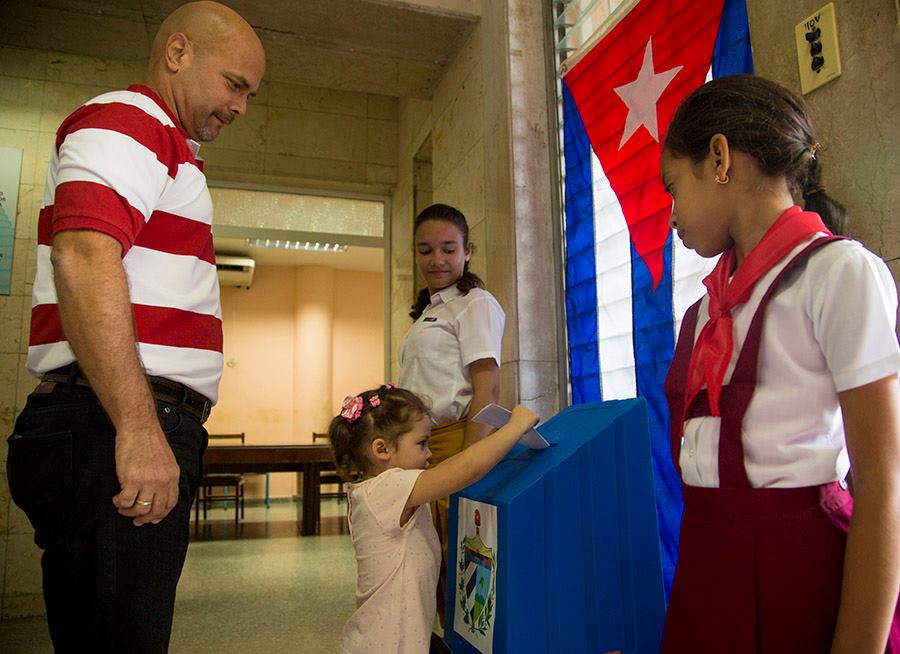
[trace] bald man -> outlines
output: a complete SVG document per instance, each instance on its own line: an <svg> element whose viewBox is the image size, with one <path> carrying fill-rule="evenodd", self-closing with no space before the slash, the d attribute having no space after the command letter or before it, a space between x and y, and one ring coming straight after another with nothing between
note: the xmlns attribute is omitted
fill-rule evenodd
<svg viewBox="0 0 900 654"><path fill-rule="evenodd" d="M164 652L168 647L177 583L188 547L190 508L199 481L207 434L202 425L216 399L222 364L221 314L211 231L212 205L198 153L199 143L214 140L222 128L244 113L264 74L265 60L262 45L250 25L232 10L212 1L184 4L165 19L154 41L144 83L93 98L65 119L58 131L39 220L37 263L28 358L29 371L41 380L18 419L9 447L8 474L13 499L25 511L35 528L35 541L42 549L43 586L51 637L57 652L78 648L93 652Z"/></svg>

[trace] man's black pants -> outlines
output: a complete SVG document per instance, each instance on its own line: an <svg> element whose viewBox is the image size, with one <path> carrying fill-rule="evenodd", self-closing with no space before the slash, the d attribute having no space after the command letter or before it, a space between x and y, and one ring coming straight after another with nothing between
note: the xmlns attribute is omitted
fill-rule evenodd
<svg viewBox="0 0 900 654"><path fill-rule="evenodd" d="M51 638L57 652L75 651L147 653L167 652L172 624L176 587L186 555L189 538L191 504L200 479L207 434L200 421L174 406L157 401L158 417L181 469L178 503L162 522L135 527L131 518L120 515L111 500L120 490L115 468L115 430L90 388L85 386L58 384L48 393L33 393L17 420L13 434L9 439L8 478L12 499L26 513L35 530L35 543L44 550L42 558L44 595Z"/></svg>

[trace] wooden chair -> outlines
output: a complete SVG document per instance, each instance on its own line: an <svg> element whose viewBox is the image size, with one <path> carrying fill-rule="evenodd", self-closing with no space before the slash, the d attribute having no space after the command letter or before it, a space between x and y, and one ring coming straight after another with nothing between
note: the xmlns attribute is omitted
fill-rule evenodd
<svg viewBox="0 0 900 654"><path fill-rule="evenodd" d="M336 484L338 487L338 492L322 493L320 497L337 497L339 503L343 501L344 495L344 480L339 474L336 468L326 469L320 471L320 485L331 484ZM328 441L328 434L313 432L313 440L314 444L318 440L323 440Z"/></svg>
<svg viewBox="0 0 900 654"><path fill-rule="evenodd" d="M221 502L226 511L228 507L228 502L234 502L236 526L244 516L244 475L240 473L212 473L203 475L195 503L195 523L199 525L199 517L200 505L203 504L203 517L206 521L209 504ZM209 441L232 441L239 440L240 444L244 445L245 433L236 433L234 434L209 434Z"/></svg>

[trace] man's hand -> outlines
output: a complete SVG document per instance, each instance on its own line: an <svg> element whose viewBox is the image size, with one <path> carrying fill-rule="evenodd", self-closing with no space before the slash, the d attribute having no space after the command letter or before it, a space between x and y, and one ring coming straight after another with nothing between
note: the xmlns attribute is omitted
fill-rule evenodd
<svg viewBox="0 0 900 654"><path fill-rule="evenodd" d="M122 491L112 499L120 514L133 518L136 526L151 523L156 524L168 515L178 501L180 469L169 445L158 424L147 433L135 433L119 431L116 437L115 457L117 474Z"/></svg>
<svg viewBox="0 0 900 654"><path fill-rule="evenodd" d="M160 426L155 402L137 353L131 301L122 259L122 247L116 239L104 233L88 230L67 230L54 235L51 254L61 322L63 330L81 368L116 430L116 468L121 491L112 501L122 515L133 517L135 525L160 522L177 503L180 470Z"/></svg>

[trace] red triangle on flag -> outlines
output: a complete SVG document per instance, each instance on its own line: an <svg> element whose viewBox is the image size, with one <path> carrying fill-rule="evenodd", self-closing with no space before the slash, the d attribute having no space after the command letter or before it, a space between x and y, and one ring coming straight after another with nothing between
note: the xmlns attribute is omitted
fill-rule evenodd
<svg viewBox="0 0 900 654"><path fill-rule="evenodd" d="M683 98L704 82L710 68L724 0L642 0L566 74L565 80L579 111L589 139L622 209L634 247L649 269L655 287L663 276L663 249L670 233L671 200L662 186L660 172L661 145L674 111Z"/></svg>

